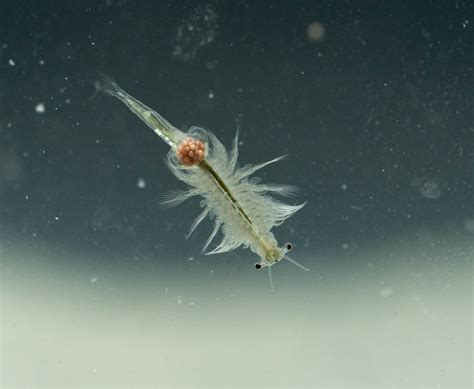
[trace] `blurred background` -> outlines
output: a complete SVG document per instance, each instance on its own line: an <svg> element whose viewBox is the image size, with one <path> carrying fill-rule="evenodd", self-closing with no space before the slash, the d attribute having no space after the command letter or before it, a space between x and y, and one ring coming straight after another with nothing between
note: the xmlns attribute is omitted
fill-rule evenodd
<svg viewBox="0 0 474 389"><path fill-rule="evenodd" d="M2 386L273 386L472 387L474 212L474 144L472 70L474 4L464 0L428 1L154 1L109 0L73 2L4 0L0 6L0 379ZM109 74L127 91L183 130L195 124L211 131L228 146L240 127L240 164L256 163L289 153L289 159L264 169L259 176L264 180L301 187L297 200L309 203L275 232L279 242L294 242L293 257L312 270L306 273L286 262L274 267L275 293L271 293L266 274L253 269L256 258L248 249L207 257L200 251L213 226L206 222L186 241L185 235L200 207L197 200L168 211L159 207L160 198L170 190L183 188L162 163L169 147L117 101L97 92L98 72Z"/></svg>

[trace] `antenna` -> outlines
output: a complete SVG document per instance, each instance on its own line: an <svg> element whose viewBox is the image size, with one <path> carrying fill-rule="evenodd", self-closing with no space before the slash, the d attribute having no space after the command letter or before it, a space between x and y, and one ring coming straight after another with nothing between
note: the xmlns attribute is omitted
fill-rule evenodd
<svg viewBox="0 0 474 389"><path fill-rule="evenodd" d="M293 259L286 255L284 255L284 258L295 265L303 270L308 271L310 271L310 269L302 265Z"/></svg>
<svg viewBox="0 0 474 389"><path fill-rule="evenodd" d="M271 266L267 266L268 270L268 276L271 290L272 294L274 292L274 288L273 284L272 275Z"/></svg>

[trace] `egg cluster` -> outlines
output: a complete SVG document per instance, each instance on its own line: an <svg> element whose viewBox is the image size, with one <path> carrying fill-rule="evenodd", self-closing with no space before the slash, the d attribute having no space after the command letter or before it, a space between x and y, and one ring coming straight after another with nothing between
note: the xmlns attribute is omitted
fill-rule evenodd
<svg viewBox="0 0 474 389"><path fill-rule="evenodd" d="M176 153L179 160L184 166L191 166L198 165L204 158L206 145L202 141L188 137L179 144L176 150Z"/></svg>

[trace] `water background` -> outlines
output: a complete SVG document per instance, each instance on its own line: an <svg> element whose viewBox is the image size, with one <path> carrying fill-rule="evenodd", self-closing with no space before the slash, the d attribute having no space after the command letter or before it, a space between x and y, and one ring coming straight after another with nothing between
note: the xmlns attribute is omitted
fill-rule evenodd
<svg viewBox="0 0 474 389"><path fill-rule="evenodd" d="M472 260L474 253L474 129L472 119L473 4L464 0L428 2L398 1L142 1L110 0L102 1L1 2L0 8L0 277L1 286L0 381L3 386L113 386L193 386L472 387ZM252 269L256 258L248 249L215 256L203 256L200 251L213 226L206 222L186 241L185 235L200 207L196 200L169 211L157 205L167 191L182 188L163 163L169 147L117 101L96 92L99 71L110 75L126 90L183 130L195 124L212 131L227 146L240 127L240 164L261 162L288 153L289 159L264 169L259 176L266 182L292 184L302 188L295 201L307 201L305 208L274 231L279 241L294 243L293 257L312 269L306 273L286 262L274 267L275 293L271 293L265 273Z"/></svg>

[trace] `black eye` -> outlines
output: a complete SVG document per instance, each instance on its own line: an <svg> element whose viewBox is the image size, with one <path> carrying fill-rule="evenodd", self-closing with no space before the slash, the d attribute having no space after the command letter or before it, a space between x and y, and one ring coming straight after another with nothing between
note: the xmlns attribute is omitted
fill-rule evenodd
<svg viewBox="0 0 474 389"><path fill-rule="evenodd" d="M286 246L285 244L287 251L291 251L293 248L293 247L292 243L286 243Z"/></svg>
<svg viewBox="0 0 474 389"><path fill-rule="evenodd" d="M254 265L256 267L254 268L258 270L261 269L262 265L261 267L261 264L257 263Z"/></svg>

